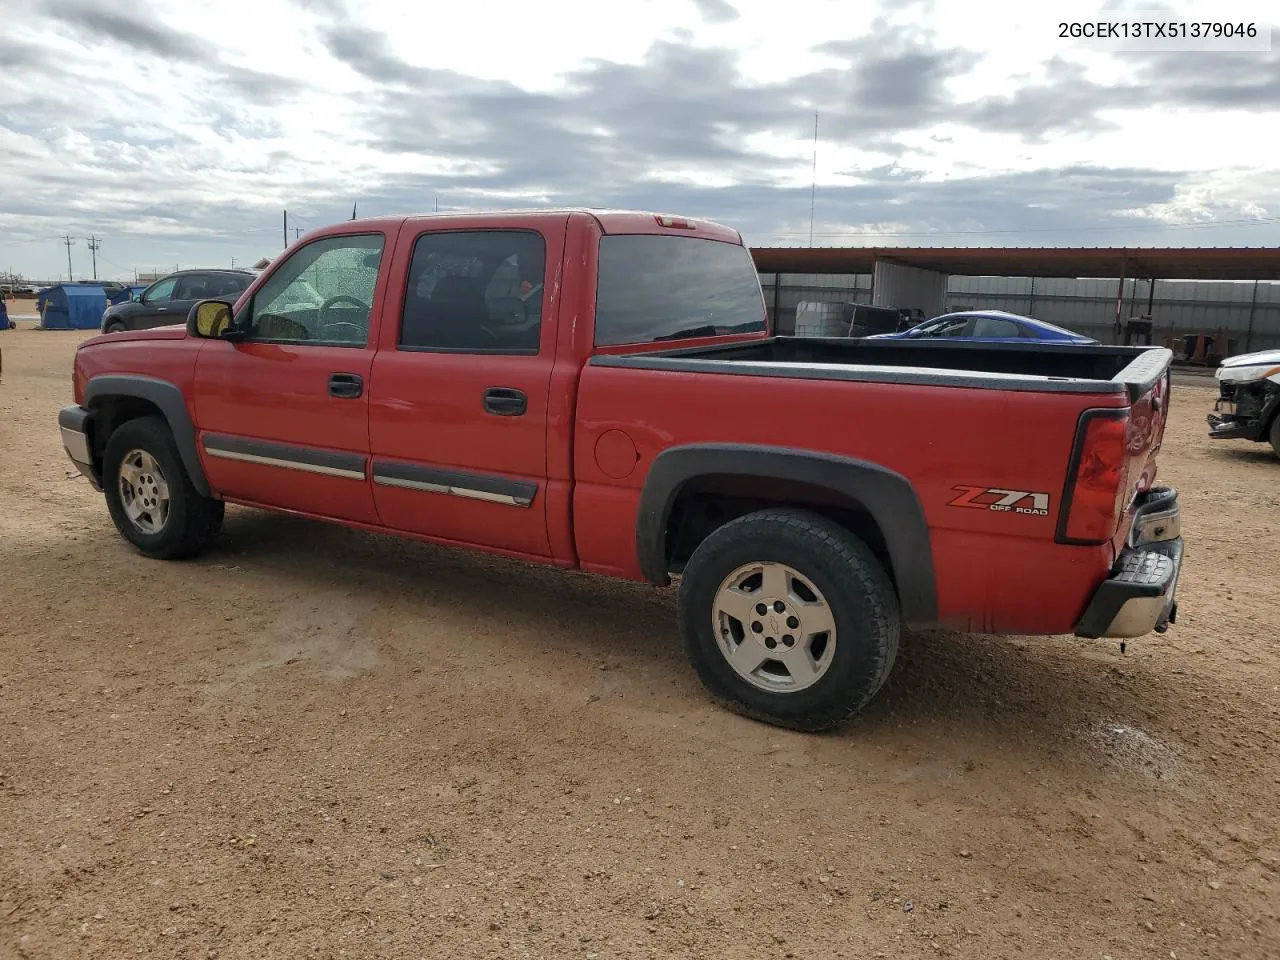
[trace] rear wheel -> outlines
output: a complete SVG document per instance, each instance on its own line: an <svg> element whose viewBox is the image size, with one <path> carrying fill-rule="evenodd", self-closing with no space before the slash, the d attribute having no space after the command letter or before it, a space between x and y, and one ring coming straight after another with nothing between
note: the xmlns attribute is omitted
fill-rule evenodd
<svg viewBox="0 0 1280 960"><path fill-rule="evenodd" d="M107 333L115 333L125 331L127 328L123 322L116 319L108 324L105 331Z"/></svg>
<svg viewBox="0 0 1280 960"><path fill-rule="evenodd" d="M1273 418L1270 428L1268 436L1270 444L1277 457L1280 457L1280 414Z"/></svg>
<svg viewBox="0 0 1280 960"><path fill-rule="evenodd" d="M887 679L899 646L900 616L896 593L882 565L863 542L841 526L817 514L797 509L770 509L743 516L714 531L696 550L684 570L680 587L680 624L690 659L708 691L727 708L770 724L814 732L836 726L867 705Z"/></svg>
<svg viewBox="0 0 1280 960"><path fill-rule="evenodd" d="M224 502L201 496L195 489L186 471L169 427L163 417L151 416L127 421L114 431L108 440L103 463L103 485L110 514L118 532L144 555L158 559L177 559L197 554L216 533L222 523Z"/></svg>

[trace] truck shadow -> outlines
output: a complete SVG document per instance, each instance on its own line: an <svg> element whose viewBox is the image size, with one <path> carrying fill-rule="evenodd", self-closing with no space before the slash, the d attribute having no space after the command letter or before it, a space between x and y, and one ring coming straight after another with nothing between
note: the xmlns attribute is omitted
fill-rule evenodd
<svg viewBox="0 0 1280 960"><path fill-rule="evenodd" d="M675 623L675 590L560 571L280 516L237 510L229 513L220 545L198 564L224 566L233 563L283 590L317 598L336 590L373 594L379 603L392 602L408 623L442 615L474 622L476 632L521 660L557 653L606 667L636 692L655 696L654 709L716 716L685 658ZM922 742L977 741L1038 759L1075 752L1088 731L1115 718L1155 717L1154 706L1176 695L1176 681L1161 671L1134 670L1115 644L1069 638L1016 638L967 635L941 631L906 634L894 672L878 696L862 714L826 737L855 741L900 735L907 728Z"/></svg>

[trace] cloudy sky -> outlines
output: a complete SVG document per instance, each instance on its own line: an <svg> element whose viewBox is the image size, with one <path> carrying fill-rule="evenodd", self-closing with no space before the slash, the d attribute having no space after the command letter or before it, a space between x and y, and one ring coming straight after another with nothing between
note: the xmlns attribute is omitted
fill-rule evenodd
<svg viewBox="0 0 1280 960"><path fill-rule="evenodd" d="M71 234L76 275L89 272L88 236L100 236L99 273L123 277L136 268L242 264L280 251L282 209L304 230L349 217L354 201L363 215L542 204L637 207L711 217L739 227L754 245L808 245L815 113L818 117L814 243L828 245L1280 245L1280 26L1270 52L1106 51L1057 37L1062 8L1076 21L1115 3L1035 5L989 0L881 3L855 0L464 0L4 0L0 42L0 266L44 278L67 272L62 235ZM1259 7L1223 2L1171 4L1186 19L1259 19ZM1146 10L1167 5L1149 0L1126 6Z"/></svg>

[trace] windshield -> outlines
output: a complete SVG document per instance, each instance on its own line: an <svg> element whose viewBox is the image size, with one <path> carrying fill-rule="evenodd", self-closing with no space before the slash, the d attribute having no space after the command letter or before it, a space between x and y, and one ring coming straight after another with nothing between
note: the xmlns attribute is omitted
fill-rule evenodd
<svg viewBox="0 0 1280 960"><path fill-rule="evenodd" d="M650 342L735 333L763 332L766 328L765 305L753 259L746 247L707 239L658 235L613 235L600 240L595 335L596 346Z"/></svg>

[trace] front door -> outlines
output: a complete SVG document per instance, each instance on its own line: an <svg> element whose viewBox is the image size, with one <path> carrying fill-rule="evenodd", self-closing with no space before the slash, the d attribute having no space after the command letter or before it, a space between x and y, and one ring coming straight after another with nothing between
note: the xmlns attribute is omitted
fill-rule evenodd
<svg viewBox="0 0 1280 960"><path fill-rule="evenodd" d="M196 413L201 458L212 487L227 498L319 516L372 524L378 522L367 477L369 446L369 380L376 343L376 319L380 314L379 270L386 238L379 233L330 236L294 249L235 318L235 327L246 334L241 341L206 340L198 355L195 380Z"/></svg>
<svg viewBox="0 0 1280 960"><path fill-rule="evenodd" d="M129 311L129 326L133 329L142 329L173 324L186 321L187 315L179 310L175 299L180 276L171 276L157 282L142 293L134 310Z"/></svg>
<svg viewBox="0 0 1280 960"><path fill-rule="evenodd" d="M397 249L396 288L404 281L403 309L389 309L373 366L370 416L373 492L381 522L397 529L528 556L549 557L547 509L547 410L555 341L554 296L545 292L550 270L557 274L563 251L563 219L557 230L425 230L411 221Z"/></svg>

